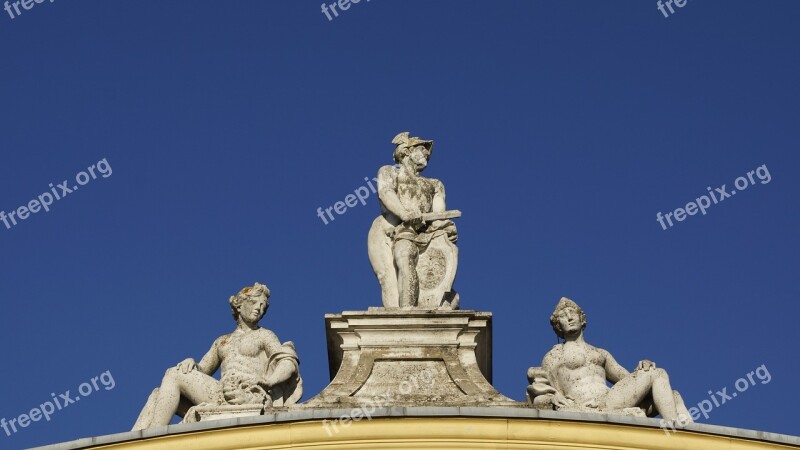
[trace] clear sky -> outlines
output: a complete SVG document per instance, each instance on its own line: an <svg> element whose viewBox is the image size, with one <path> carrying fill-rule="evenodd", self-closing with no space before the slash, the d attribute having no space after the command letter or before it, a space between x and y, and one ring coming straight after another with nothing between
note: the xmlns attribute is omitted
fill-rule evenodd
<svg viewBox="0 0 800 450"><path fill-rule="evenodd" d="M77 177L86 185L13 225L0 225L0 337L3 359L0 387L0 418L14 419L39 405L108 371L114 383L8 436L0 428L0 448L14 449L130 430L146 398L168 368L189 356L200 359L215 338L234 329L227 298L255 280L267 284L274 294L263 325L297 344L307 400L329 383L323 314L380 306L380 292L366 255L366 234L379 209L374 195L325 224L316 211L344 200L393 159L391 140L401 130L436 141L427 174L446 183L448 206L459 209L460 261L456 285L464 308L494 313L494 385L504 394L523 401L527 367L537 365L556 340L547 319L561 295L575 299L588 313L587 341L608 350L629 370L646 357L667 370L689 406L696 405L763 365L768 374L699 422L797 435L798 373L798 185L800 126L800 1L691 0L666 18L652 0L467 1L363 0L328 20L317 1L56 1L37 4L13 18L0 9L0 207L7 215L65 181L71 190ZM741 175L748 188L690 216L674 211L725 184L727 196ZM657 222L658 213L672 213L665 229Z"/></svg>

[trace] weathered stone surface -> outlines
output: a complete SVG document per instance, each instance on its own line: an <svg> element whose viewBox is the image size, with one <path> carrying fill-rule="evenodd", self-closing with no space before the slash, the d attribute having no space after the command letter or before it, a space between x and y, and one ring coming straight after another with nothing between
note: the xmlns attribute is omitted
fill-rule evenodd
<svg viewBox="0 0 800 450"><path fill-rule="evenodd" d="M243 405L220 405L194 406L188 410L181 423L193 423L203 421L215 420L232 419L243 417L257 416L263 414L265 408L264 404L247 404Z"/></svg>
<svg viewBox="0 0 800 450"><path fill-rule="evenodd" d="M585 342L583 334L586 326L586 316L579 306L567 298L562 298L551 315L550 322L557 336L566 342L555 345L545 356L541 367L531 367L528 371L528 385L527 392L529 401L536 409L552 409L575 412L597 412L620 415L649 416L661 415L664 419L673 420L680 418L691 422L690 416L679 393L672 390L668 376L664 370L656 368L653 362L643 359L632 374L615 361L608 351L594 347ZM607 385L607 380L615 384L610 389Z"/></svg>
<svg viewBox="0 0 800 450"><path fill-rule="evenodd" d="M230 297L229 301L237 327L233 332L218 338L199 363L190 357L173 368L168 369L159 387L153 390L132 429L138 430L167 425L176 414L191 422L215 418L229 418L261 414L265 408L280 407L296 403L302 395L302 380L298 371L299 361L292 341L281 344L273 332L257 326L269 307L270 290L264 285L257 283L253 286L242 289L237 295ZM221 377L218 381L211 376L221 367Z"/></svg>
<svg viewBox="0 0 800 450"><path fill-rule="evenodd" d="M381 406L467 406L472 405L525 406L500 394L491 384L491 313L471 311L425 310L410 308L371 308L367 311L345 312L339 315L326 315L326 322L331 382L320 394L299 406L321 408L332 407Z"/></svg>
<svg viewBox="0 0 800 450"><path fill-rule="evenodd" d="M426 167L432 151L433 141L410 137L408 131L397 135L392 142L396 147L394 152L395 166L384 166L379 170L377 180L381 215L374 220L368 235L368 253L371 264L381 286L383 307L415 307L425 309L439 308L458 309L459 297L452 288L456 274L459 249L454 245L457 239L457 231L452 219L462 216L459 210L446 210L444 185L441 181L421 176L420 172Z"/></svg>

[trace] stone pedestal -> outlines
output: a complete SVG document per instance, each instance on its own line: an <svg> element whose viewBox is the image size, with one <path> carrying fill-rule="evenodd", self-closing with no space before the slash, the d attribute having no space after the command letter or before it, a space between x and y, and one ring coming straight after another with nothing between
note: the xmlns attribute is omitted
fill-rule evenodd
<svg viewBox="0 0 800 450"><path fill-rule="evenodd" d="M491 384L491 313L465 310L427 310L399 308L371 308L367 311L325 315L331 382L322 392L299 407L354 407L367 405L384 406L527 406L501 395Z"/></svg>

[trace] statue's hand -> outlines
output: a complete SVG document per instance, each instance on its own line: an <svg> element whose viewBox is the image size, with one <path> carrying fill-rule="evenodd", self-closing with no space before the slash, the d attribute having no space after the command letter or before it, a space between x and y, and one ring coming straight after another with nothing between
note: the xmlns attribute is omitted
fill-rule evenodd
<svg viewBox="0 0 800 450"><path fill-rule="evenodd" d="M653 369L657 368L656 367L655 363L649 360L641 360L638 364L636 370L640 370L647 371Z"/></svg>
<svg viewBox="0 0 800 450"><path fill-rule="evenodd" d="M178 364L177 368L180 373L187 374L196 369L197 369L197 364L193 358L188 358Z"/></svg>
<svg viewBox="0 0 800 450"><path fill-rule="evenodd" d="M417 222L421 219L421 214L420 212L416 212L405 210L400 215L401 220L406 223Z"/></svg>
<svg viewBox="0 0 800 450"><path fill-rule="evenodd" d="M560 392L556 392L553 397L552 400L553 405L557 407L557 408L561 408L570 406L574 406L575 402L571 399L564 397Z"/></svg>
<svg viewBox="0 0 800 450"><path fill-rule="evenodd" d="M422 214L419 212L414 212L405 210L400 216L401 219L405 225L412 228L416 230L422 227L424 223L422 220Z"/></svg>
<svg viewBox="0 0 800 450"><path fill-rule="evenodd" d="M443 229L447 226L449 221L445 220L437 220L430 222L427 229L430 231L436 231L442 229Z"/></svg>

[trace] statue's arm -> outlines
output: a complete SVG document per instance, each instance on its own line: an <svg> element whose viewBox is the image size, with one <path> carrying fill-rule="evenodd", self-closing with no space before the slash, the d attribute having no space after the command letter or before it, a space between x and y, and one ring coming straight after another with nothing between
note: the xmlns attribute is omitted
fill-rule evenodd
<svg viewBox="0 0 800 450"><path fill-rule="evenodd" d="M569 406L575 403L571 400L567 399L559 389L555 370L558 356L553 353L557 350L557 346L544 356L541 368L533 367L528 370L528 379L530 384L527 389L528 395L534 407L538 409L556 409Z"/></svg>
<svg viewBox="0 0 800 450"><path fill-rule="evenodd" d="M288 380L296 374L297 370L297 365L292 359L284 359L279 361L275 368L266 378L265 383L268 386L275 386Z"/></svg>
<svg viewBox="0 0 800 450"><path fill-rule="evenodd" d="M437 213L446 211L446 200L445 189L443 183L439 180L435 180L435 191L433 200L432 205L432 212Z"/></svg>
<svg viewBox="0 0 800 450"><path fill-rule="evenodd" d="M266 376L263 383L270 387L284 382L288 380L297 373L298 369L297 361L295 357L284 357L279 360L270 372L269 367L265 368L266 372ZM286 353L284 347L274 333L268 330L264 330L264 343L266 348L267 354L272 356Z"/></svg>
<svg viewBox="0 0 800 450"><path fill-rule="evenodd" d="M546 383L551 387L554 392L552 394L559 393L557 377L556 375L557 355L554 354L555 348L546 354L542 361L542 374L546 376Z"/></svg>
<svg viewBox="0 0 800 450"><path fill-rule="evenodd" d="M601 349L600 350L603 354L605 358L605 368L606 376L607 380L613 383L616 383L626 377L630 374L625 368L618 363L608 351Z"/></svg>
<svg viewBox="0 0 800 450"><path fill-rule="evenodd" d="M394 174L394 168L391 166L384 166L379 170L377 179L378 191L379 197L385 208L390 212L404 221L408 220L408 213L401 203L396 191L396 186Z"/></svg>
<svg viewBox="0 0 800 450"><path fill-rule="evenodd" d="M197 369L204 374L211 376L217 371L221 363L221 359L219 355L220 340L223 338L217 338L212 345L212 346L197 365Z"/></svg>
<svg viewBox="0 0 800 450"><path fill-rule="evenodd" d="M445 189L443 183L439 180L434 180L435 186L435 190L432 205L432 213L438 213L447 211ZM457 236L458 233L452 220L446 219L448 220L437 220L430 223L427 230L432 231L448 228L448 234L450 237L451 242L456 242Z"/></svg>

